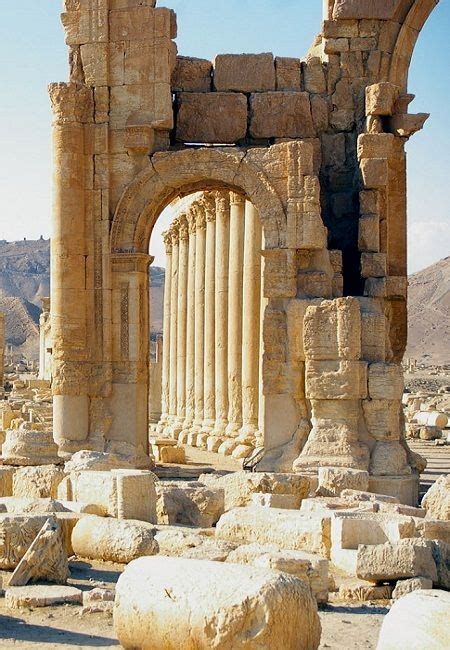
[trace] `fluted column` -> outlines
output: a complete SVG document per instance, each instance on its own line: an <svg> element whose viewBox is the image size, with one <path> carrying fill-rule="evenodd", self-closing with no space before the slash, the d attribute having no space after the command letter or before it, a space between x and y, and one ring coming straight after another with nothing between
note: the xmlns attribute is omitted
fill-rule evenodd
<svg viewBox="0 0 450 650"><path fill-rule="evenodd" d="M169 407L168 428L167 432L171 435L171 427L175 422L177 410L177 331L178 309L178 276L179 254L179 244L178 221L172 223L169 232L171 237L172 245L171 280L170 309L170 320L169 335L170 339L169 362Z"/></svg>
<svg viewBox="0 0 450 650"><path fill-rule="evenodd" d="M170 337L171 317L171 294L172 272L172 238L170 230L163 233L163 239L166 250L166 263L164 293L163 320L163 337L162 360L162 372L161 401L162 415L158 427L158 432L162 432L167 424L169 416L170 390L170 361L171 341Z"/></svg>
<svg viewBox="0 0 450 650"><path fill-rule="evenodd" d="M235 438L242 426L242 314L243 302L242 298L243 284L244 225L245 219L245 198L235 193L230 193L230 245L229 268L228 317L228 383L229 405L228 418L229 422L226 431L227 436Z"/></svg>
<svg viewBox="0 0 450 650"><path fill-rule="evenodd" d="M216 243L215 266L215 398L216 420L213 435L224 438L228 420L228 285L230 233L230 205L229 192L221 192L216 194Z"/></svg>
<svg viewBox="0 0 450 650"><path fill-rule="evenodd" d="M243 424L238 438L245 443L254 444L258 426L259 402L259 366L260 344L260 312L261 290L261 257L262 231L260 219L256 209L250 202L246 200L245 211L244 253L243 284L243 322L242 345L242 406Z"/></svg>
<svg viewBox="0 0 450 650"><path fill-rule="evenodd" d="M196 240L195 263L195 346L194 357L195 379L195 414L192 432L198 434L195 442L196 446L206 446L207 434L200 434L204 417L204 354L205 344L204 340L205 310L205 265L206 243L206 216L204 199L194 203L193 209L196 219Z"/></svg>
<svg viewBox="0 0 450 650"><path fill-rule="evenodd" d="M178 300L177 305L178 309L177 324L177 412L174 426L172 428L172 434L176 439L183 428L186 411L186 338L187 316L187 297L188 275L188 242L189 236L187 219L185 213L178 218L179 228L179 251L178 274Z"/></svg>
<svg viewBox="0 0 450 650"><path fill-rule="evenodd" d="M195 368L194 364L195 360L195 281L196 253L196 219L195 214L191 207L186 216L188 225L188 261L187 284L187 311L186 334L186 379L185 402L185 418L183 427L182 437L189 436L194 421L195 397ZM190 445L193 439L190 438L186 440Z"/></svg>
<svg viewBox="0 0 450 650"><path fill-rule="evenodd" d="M202 429L202 433L206 433L210 434L213 431L215 423L215 251L215 232L216 226L215 221L216 217L215 206L215 201L212 199L205 203L206 209L206 247L205 270L205 324L204 339L205 343L204 356L204 417Z"/></svg>

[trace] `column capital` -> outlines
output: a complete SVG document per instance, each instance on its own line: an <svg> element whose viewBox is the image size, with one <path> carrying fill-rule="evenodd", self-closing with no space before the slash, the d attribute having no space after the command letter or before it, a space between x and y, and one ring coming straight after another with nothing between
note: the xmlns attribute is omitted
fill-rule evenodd
<svg viewBox="0 0 450 650"><path fill-rule="evenodd" d="M204 208L205 212L205 216L206 222L211 222L215 221L216 215L216 210L215 197L213 192L204 193L204 194L200 201Z"/></svg>
<svg viewBox="0 0 450 650"><path fill-rule="evenodd" d="M177 245L178 245L179 241L179 223L178 219L175 219L171 224L169 228L168 232L171 238L172 244L172 246Z"/></svg>
<svg viewBox="0 0 450 650"><path fill-rule="evenodd" d="M166 255L171 255L172 253L172 234L170 228L168 230L162 233L162 236L164 243L166 251Z"/></svg>
<svg viewBox="0 0 450 650"><path fill-rule="evenodd" d="M216 208L216 212L220 212L223 213L229 211L230 203L230 197L229 192L217 192L215 198Z"/></svg>
<svg viewBox="0 0 450 650"><path fill-rule="evenodd" d="M205 209L201 201L196 201L192 206L192 210L195 215L196 227L197 230L204 230L206 227L206 220Z"/></svg>
<svg viewBox="0 0 450 650"><path fill-rule="evenodd" d="M189 235L189 229L187 215L184 213L179 216L178 221L179 233L179 239L180 241L184 241L188 239Z"/></svg>
<svg viewBox="0 0 450 650"><path fill-rule="evenodd" d="M71 82L67 83L53 83L49 85L48 89L54 116L54 123L59 125L63 124L74 123L82 124L92 121L93 117L93 98L92 89L83 84Z"/></svg>
<svg viewBox="0 0 450 650"><path fill-rule="evenodd" d="M197 221L196 214L193 208L193 206L191 206L191 207L187 213L186 216L187 221L188 225L188 231L190 235L195 234L197 227Z"/></svg>
<svg viewBox="0 0 450 650"><path fill-rule="evenodd" d="M244 196L235 192L230 192L230 204L233 205L245 205L246 200Z"/></svg>

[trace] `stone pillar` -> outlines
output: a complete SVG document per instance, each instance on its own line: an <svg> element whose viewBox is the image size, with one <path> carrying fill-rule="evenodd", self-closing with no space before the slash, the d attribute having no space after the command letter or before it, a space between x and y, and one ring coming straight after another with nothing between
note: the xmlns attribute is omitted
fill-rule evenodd
<svg viewBox="0 0 450 650"><path fill-rule="evenodd" d="M51 284L52 328L54 344L53 363L53 374L54 438L62 452L69 455L86 447L89 436L89 415L90 401L88 396L91 353L88 340L87 315L86 265L87 253L86 230L85 177L87 179L84 129L87 122L92 120L93 104L91 89L78 83L51 84L49 90L54 115L53 130L53 161L54 167L53 222L51 245Z"/></svg>
<svg viewBox="0 0 450 650"><path fill-rule="evenodd" d="M205 324L204 339L205 343L204 356L204 417L202 429L202 433L211 434L214 428L215 422L215 251L215 239L216 221L215 203L212 201L206 205L206 236L205 271ZM208 448L212 449L210 444L208 440Z"/></svg>
<svg viewBox="0 0 450 650"><path fill-rule="evenodd" d="M228 418L229 422L226 431L227 436L235 438L242 426L242 339L243 279L244 234L245 212L245 198L235 193L230 193L230 245L229 268L228 317L228 387L229 405Z"/></svg>
<svg viewBox="0 0 450 650"><path fill-rule="evenodd" d="M162 418L162 378L163 356L162 352L163 348L163 337L158 336L156 340L155 360L149 362L149 416L150 430L157 433L159 424Z"/></svg>
<svg viewBox="0 0 450 650"><path fill-rule="evenodd" d="M244 255L243 282L243 323L242 346L242 408L243 424L239 436L240 441L251 445L255 443L255 436L258 430L259 402L260 309L261 293L261 261L262 229L260 219L256 209L250 202L246 200L245 211Z"/></svg>
<svg viewBox="0 0 450 650"><path fill-rule="evenodd" d="M167 433L171 434L171 427L175 421L177 410L177 330L178 308L178 274L179 252L178 223L176 220L171 226L169 231L172 239L171 287L170 308L170 329L169 378L169 412Z"/></svg>
<svg viewBox="0 0 450 650"><path fill-rule="evenodd" d="M230 205L229 192L221 192L216 194L216 244L215 267L215 400L216 420L213 435L224 438L228 420L228 285L229 263L230 229Z"/></svg>
<svg viewBox="0 0 450 650"><path fill-rule="evenodd" d="M186 215L182 214L178 219L179 229L179 251L178 274L178 298L177 307L178 311L177 322L177 377L176 398L177 404L175 424L172 428L172 434L176 439L183 429L186 412L186 343L187 309L188 269L188 255L189 251L188 244L189 235Z"/></svg>
<svg viewBox="0 0 450 650"><path fill-rule="evenodd" d="M3 313L0 313L0 396L4 395L4 369L5 347L5 317Z"/></svg>
<svg viewBox="0 0 450 650"><path fill-rule="evenodd" d="M166 250L166 263L164 293L163 320L162 366L161 395L161 409L162 413L158 428L158 432L162 432L167 424L169 419L170 377L170 359L171 341L170 337L171 317L171 293L172 271L172 239L170 229L163 234L163 239Z"/></svg>
<svg viewBox="0 0 450 650"><path fill-rule="evenodd" d="M192 432L198 434L195 442L197 446L206 446L207 434L200 434L204 417L204 355L205 343L204 339L205 323L205 265L206 243L206 221L205 198L193 205L196 219L195 284L195 356L194 360L195 376L195 417Z"/></svg>
<svg viewBox="0 0 450 650"><path fill-rule="evenodd" d="M196 217L192 208L187 212L188 234L189 238L188 243L188 261L187 284L187 311L186 334L186 371L185 394L185 413L184 428L182 434L182 442L186 436L186 442L193 444L192 436L187 440L194 422L195 396L195 368L194 364L195 346L195 286L196 246Z"/></svg>

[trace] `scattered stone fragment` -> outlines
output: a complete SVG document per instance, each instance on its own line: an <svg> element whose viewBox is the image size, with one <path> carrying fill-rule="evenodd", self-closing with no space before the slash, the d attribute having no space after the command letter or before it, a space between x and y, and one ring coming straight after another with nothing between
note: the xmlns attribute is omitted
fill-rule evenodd
<svg viewBox="0 0 450 650"><path fill-rule="evenodd" d="M433 589L433 583L431 579L422 577L417 577L404 580L398 580L392 594L392 598L396 600L400 598L413 591L420 590L429 589Z"/></svg>
<svg viewBox="0 0 450 650"><path fill-rule="evenodd" d="M61 468L54 465L39 465L41 466L17 468L13 478L13 496L17 497L36 498L48 498L57 499L58 487L65 476L65 472Z"/></svg>
<svg viewBox="0 0 450 650"><path fill-rule="evenodd" d="M125 647L174 647L185 650L194 646L222 650L231 648L253 650L264 648L282 648L288 650L315 650L320 644L320 626L316 604L307 585L298 579L279 572L240 565L173 558L156 557L140 559L130 564L119 579L114 612L114 625L119 642Z"/></svg>
<svg viewBox="0 0 450 650"><path fill-rule="evenodd" d="M339 496L343 490L348 489L364 491L368 489L369 483L369 476L368 472L349 468L335 467L320 467L318 471L319 483L317 493L320 496Z"/></svg>
<svg viewBox="0 0 450 650"><path fill-rule="evenodd" d="M197 482L165 482L159 481L156 486L158 496L157 505L157 519L159 524L182 524L208 528L215 525L224 511L224 493L223 489L208 488Z"/></svg>
<svg viewBox="0 0 450 650"><path fill-rule="evenodd" d="M382 626L378 643L377 650L398 650L402 648L410 650L441 650L450 647L450 629L449 623L450 600L450 593L439 590L419 590L408 594L396 601L384 619Z"/></svg>
<svg viewBox="0 0 450 650"><path fill-rule="evenodd" d="M450 475L443 475L434 483L425 495L422 501L422 505L427 511L427 517L439 520L450 521Z"/></svg>
<svg viewBox="0 0 450 650"><path fill-rule="evenodd" d="M44 607L65 604L82 604L82 591L74 587L65 585L27 585L29 586L13 587L7 588L5 594L5 606L10 609L14 609Z"/></svg>
<svg viewBox="0 0 450 650"><path fill-rule="evenodd" d="M40 580L48 582L64 584L70 575L67 554L64 548L61 527L57 520L49 518L46 522L29 548L19 563L9 581L9 586L24 586L31 582L36 582Z"/></svg>
<svg viewBox="0 0 450 650"><path fill-rule="evenodd" d="M359 547L357 554L357 561L356 572L357 576L363 579L373 581L391 581L403 578L426 577L436 582L438 576L435 562L433 558L433 543L429 541L420 539L404 539L394 544L363 545Z"/></svg>

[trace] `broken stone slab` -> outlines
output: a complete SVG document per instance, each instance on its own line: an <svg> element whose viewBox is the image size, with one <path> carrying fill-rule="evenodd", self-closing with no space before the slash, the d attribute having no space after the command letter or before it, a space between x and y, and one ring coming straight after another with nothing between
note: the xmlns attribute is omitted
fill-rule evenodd
<svg viewBox="0 0 450 650"><path fill-rule="evenodd" d="M377 512L376 504L368 501L366 502L358 502L348 501L340 497L322 497L316 496L316 497L304 499L299 510L304 513L317 514L321 514L329 516L336 512L345 511Z"/></svg>
<svg viewBox="0 0 450 650"><path fill-rule="evenodd" d="M7 497L12 496L13 476L15 469L12 467L0 466L0 497Z"/></svg>
<svg viewBox="0 0 450 650"><path fill-rule="evenodd" d="M416 530L419 536L425 539L442 541L450 545L450 521L446 521L427 519L416 519L415 522Z"/></svg>
<svg viewBox="0 0 450 650"><path fill-rule="evenodd" d="M292 495L275 494L256 493L252 495L252 505L266 507L298 510L297 504L298 500L296 496Z"/></svg>
<svg viewBox="0 0 450 650"><path fill-rule="evenodd" d="M302 138L313 137L315 133L311 110L309 94L305 92L287 92L277 91L275 92L258 92L251 95L250 102L250 135L256 139L262 139L278 137Z"/></svg>
<svg viewBox="0 0 450 650"><path fill-rule="evenodd" d="M346 500L358 502L358 501L365 502L369 501L370 502L376 501L380 502L396 504L400 503L396 497L383 494L378 494L366 491L345 488L342 492L340 497Z"/></svg>
<svg viewBox="0 0 450 650"><path fill-rule="evenodd" d="M242 540L247 543L254 542L265 544L276 544L280 549L301 550L320 555L329 559L331 545L330 536L331 517L307 515L300 512L272 508L250 507L234 508L222 516L216 526L216 534L218 538L236 541Z"/></svg>
<svg viewBox="0 0 450 650"><path fill-rule="evenodd" d="M352 549L357 550L360 545L377 545L389 542L394 543L402 539L414 537L416 533L414 520L410 517L400 515L394 516L392 514L361 512L344 512L334 512L331 523L332 559L334 550L341 549Z"/></svg>
<svg viewBox="0 0 450 650"><path fill-rule="evenodd" d="M320 641L320 626L316 604L306 584L296 578L279 572L247 566L176 558L156 557L139 559L128 566L118 580L114 616L114 627L120 643L125 647L144 647L151 642L154 647L175 647L186 650L194 643L199 647L213 647L219 650L231 648L253 650L260 648L274 648L316 650ZM166 625L169 616L171 626Z"/></svg>
<svg viewBox="0 0 450 650"><path fill-rule="evenodd" d="M97 587L91 590L83 592L83 600L82 598L83 605L82 614L104 613L112 615L115 598L115 589Z"/></svg>
<svg viewBox="0 0 450 650"><path fill-rule="evenodd" d="M72 531L72 545L74 553L80 557L127 564L138 557L153 555L159 552L158 544L154 538L155 528L149 524L143 522L111 519L88 515L79 520Z"/></svg>
<svg viewBox="0 0 450 650"><path fill-rule="evenodd" d="M450 521L450 476L443 475L434 483L425 495L422 501L422 506L426 509L427 513L426 517L428 518L446 521Z"/></svg>
<svg viewBox="0 0 450 650"><path fill-rule="evenodd" d="M240 471L221 476L217 474L202 474L199 478L199 482L212 488L219 488L224 490L225 500L225 512L236 507L246 506L252 503L253 494L257 493L290 495L295 497L295 504L298 509L302 500L309 495L311 483L311 477L305 475L290 473L277 473L263 472L251 473Z"/></svg>
<svg viewBox="0 0 450 650"><path fill-rule="evenodd" d="M450 544L439 540L433 540L429 542L432 546L433 559L436 565L437 573L437 581L435 581L436 586L443 589L450 590Z"/></svg>
<svg viewBox="0 0 450 650"><path fill-rule="evenodd" d="M95 504L86 504L78 502L63 501L46 498L46 499L11 497L0 498L0 507L3 507L6 512L13 514L39 514L65 512L72 512L92 514L97 514L100 516L105 516L105 511L102 507Z"/></svg>
<svg viewBox="0 0 450 650"><path fill-rule="evenodd" d="M358 547L356 573L359 578L372 581L389 581L420 576L430 578L435 583L438 579L436 564L433 558L433 543L429 541L420 539L403 539L398 542L374 545L362 545Z"/></svg>
<svg viewBox="0 0 450 650"><path fill-rule="evenodd" d="M9 581L9 586L24 586L31 582L36 582L40 580L48 582L65 584L70 574L67 554L64 547L61 527L57 519L49 518L44 525L20 561Z"/></svg>
<svg viewBox="0 0 450 650"><path fill-rule="evenodd" d="M182 552L174 553L171 555L181 557L202 560L208 560L218 562L226 562L229 556L236 548L237 544L228 541L205 537L204 538L201 544L192 548L185 548ZM166 554L161 552L160 554L164 555Z"/></svg>
<svg viewBox="0 0 450 650"><path fill-rule="evenodd" d="M18 429L11 429L7 430L5 440L2 446L2 452L3 464L17 466L28 466L61 464L62 460L58 455L58 448L53 439L52 432L39 427L36 423L23 422Z"/></svg>
<svg viewBox="0 0 450 650"><path fill-rule="evenodd" d="M317 496L339 496L343 490L348 489L367 491L369 484L369 475L366 471L340 467L319 467L318 472L318 485Z"/></svg>
<svg viewBox="0 0 450 650"><path fill-rule="evenodd" d="M247 99L245 94L216 92L218 93L177 93L178 115L176 130L176 141L190 143L232 144L245 138L247 131Z"/></svg>
<svg viewBox="0 0 450 650"><path fill-rule="evenodd" d="M9 587L5 593L5 606L10 609L30 608L53 606L63 604L82 604L82 591L74 587L65 585L30 585L19 587Z"/></svg>
<svg viewBox="0 0 450 650"><path fill-rule="evenodd" d="M48 517L44 516L28 516L8 515L0 514L0 570L14 570L21 560L45 523Z"/></svg>
<svg viewBox="0 0 450 650"><path fill-rule="evenodd" d="M132 469L131 465L124 460L124 458L112 453L85 450L81 450L73 454L70 459L65 463L64 468L66 474L79 471L108 471L112 469Z"/></svg>
<svg viewBox="0 0 450 650"><path fill-rule="evenodd" d="M17 497L38 498L49 498L56 499L59 485L66 475L62 468L54 465L40 465L38 466L17 468L13 477L13 496Z"/></svg>
<svg viewBox="0 0 450 650"><path fill-rule="evenodd" d="M419 577L402 580L398 580L392 594L392 598L396 600L402 597L411 592L424 589L433 589L433 583L431 579L422 577Z"/></svg>
<svg viewBox="0 0 450 650"><path fill-rule="evenodd" d="M158 497L157 504L157 520L159 524L184 524L207 528L214 526L224 511L224 489L208 488L198 482L167 482L159 481L156 487Z"/></svg>
<svg viewBox="0 0 450 650"><path fill-rule="evenodd" d="M448 624L450 607L450 593L440 590L417 590L397 600L383 620L377 650L397 650L401 648L408 648L408 650L439 650L450 647L450 628Z"/></svg>
<svg viewBox="0 0 450 650"><path fill-rule="evenodd" d="M375 585L367 581L358 580L354 580L350 582L345 582L339 586L337 597L338 600L346 602L363 602L377 600L388 600L392 597L393 587L390 585Z"/></svg>
<svg viewBox="0 0 450 650"><path fill-rule="evenodd" d="M327 602L329 578L328 571L328 560L317 555L300 551L283 550L275 545L263 545L254 543L238 547L228 555L227 562L242 564L251 564L255 566L282 571L305 581L310 587L317 602Z"/></svg>

